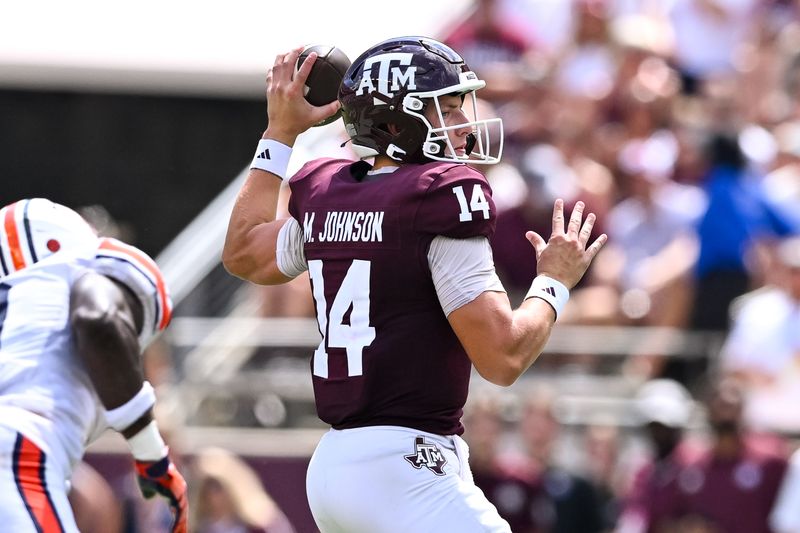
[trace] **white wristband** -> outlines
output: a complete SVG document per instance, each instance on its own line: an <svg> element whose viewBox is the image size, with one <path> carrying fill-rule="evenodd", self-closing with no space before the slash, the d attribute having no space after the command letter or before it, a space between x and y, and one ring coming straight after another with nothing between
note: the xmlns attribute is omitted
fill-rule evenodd
<svg viewBox="0 0 800 533"><path fill-rule="evenodd" d="M269 139L261 139L258 144L250 169L257 169L272 173L277 176L282 180L286 180L286 175L289 162L292 152L292 148L275 140Z"/></svg>
<svg viewBox="0 0 800 533"><path fill-rule="evenodd" d="M562 310L569 298L569 289L562 283L552 278L543 275L539 275L534 279L525 299L534 297L539 298L545 301L554 309L557 319Z"/></svg>
<svg viewBox="0 0 800 533"><path fill-rule="evenodd" d="M127 442L134 458L140 461L157 461L168 455L168 449L159 431L156 421L153 420L135 435L127 440Z"/></svg>
<svg viewBox="0 0 800 533"><path fill-rule="evenodd" d="M153 387L148 381L144 381L142 387L136 395L124 404L116 408L105 411L105 417L110 427L120 432L124 430L137 420L154 405L156 399Z"/></svg>

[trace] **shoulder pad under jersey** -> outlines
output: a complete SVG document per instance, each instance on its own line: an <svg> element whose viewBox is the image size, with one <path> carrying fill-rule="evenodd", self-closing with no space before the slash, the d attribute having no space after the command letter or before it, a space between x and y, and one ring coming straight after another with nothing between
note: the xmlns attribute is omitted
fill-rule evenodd
<svg viewBox="0 0 800 533"><path fill-rule="evenodd" d="M496 220L496 210L492 197L492 191L485 177L477 171L463 164L437 164L433 166L427 165L422 178L430 181L415 218L414 229L420 232L445 236L453 238L466 238L478 236L490 237L494 232Z"/></svg>
<svg viewBox="0 0 800 533"><path fill-rule="evenodd" d="M122 283L130 289L141 301L144 313L144 322L139 337L140 346L144 349L154 336L165 329L171 319L172 303L164 277L155 262L147 254L135 247L111 238L102 238L91 267L98 272Z"/></svg>
<svg viewBox="0 0 800 533"><path fill-rule="evenodd" d="M323 157L314 159L307 162L289 179L289 184L294 183L305 179L319 171L324 171L326 178L334 174L342 168L355 162L350 160Z"/></svg>
<svg viewBox="0 0 800 533"><path fill-rule="evenodd" d="M299 220L298 213L302 210L300 206L317 191L324 190L332 177L344 168L355 163L351 160L330 158L318 158L307 162L292 176L288 183L291 191L289 198L288 211L295 218Z"/></svg>

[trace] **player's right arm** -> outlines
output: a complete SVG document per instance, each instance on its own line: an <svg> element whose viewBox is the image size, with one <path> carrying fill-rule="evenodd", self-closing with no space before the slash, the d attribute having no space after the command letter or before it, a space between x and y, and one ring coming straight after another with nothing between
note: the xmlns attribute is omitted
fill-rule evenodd
<svg viewBox="0 0 800 533"><path fill-rule="evenodd" d="M105 276L90 270L72 285L70 299L70 321L78 353L104 407L108 410L120 407L135 396L142 387L144 381L139 349L138 334L143 325L143 308L131 291ZM127 437L132 436L150 422L151 414L148 408L142 415L121 433Z"/></svg>
<svg viewBox="0 0 800 533"><path fill-rule="evenodd" d="M591 212L582 223L583 203L578 201L565 232L564 225L563 200L556 200L553 213L553 230L548 242L531 230L525 235L536 250L539 285L535 282L523 303L516 309L512 309L506 293L493 290L484 291L472 300L449 313L448 320L476 369L484 378L495 384L505 386L513 384L542 353L557 317L555 309L541 291L541 280L555 280L569 290L578 283L607 238L604 233L587 248L595 218Z"/></svg>
<svg viewBox="0 0 800 533"><path fill-rule="evenodd" d="M291 280L278 268L277 253L280 232L287 219L276 220L277 204L281 181L286 178L285 173L292 147L300 134L337 111L339 106L338 102L319 107L312 106L304 98L303 90L312 66L317 57L315 53L311 53L295 74L295 66L302 48L298 48L286 54L278 55L267 77L268 126L262 137L259 147L270 151L271 160L261 168L251 168L244 185L238 195L230 218L222 256L223 265L230 274L260 284L275 284Z"/></svg>
<svg viewBox="0 0 800 533"><path fill-rule="evenodd" d="M75 343L75 352L80 359L105 410L104 415L107 423L126 438L134 458L140 486L144 495L150 497L157 493L166 498L174 515L173 533L185 533L188 529L188 501L185 481L170 459L169 450L162 438L152 414L155 396L152 386L144 379L141 358L142 343L167 326L171 312L171 303L162 277L153 261L137 249L109 239L103 239L91 268L74 282L70 291L69 319Z"/></svg>

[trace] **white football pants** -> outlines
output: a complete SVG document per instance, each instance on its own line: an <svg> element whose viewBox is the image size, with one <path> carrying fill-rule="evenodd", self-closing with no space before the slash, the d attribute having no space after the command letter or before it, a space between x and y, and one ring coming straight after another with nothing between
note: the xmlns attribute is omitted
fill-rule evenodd
<svg viewBox="0 0 800 533"><path fill-rule="evenodd" d="M0 425L0 531L19 533L78 533L67 495L67 485L62 473L62 469L51 463L45 453L31 441L13 429Z"/></svg>
<svg viewBox="0 0 800 533"><path fill-rule="evenodd" d="M448 533L511 533L510 527L473 481L468 462L468 446L459 436L441 436L396 426L376 426L343 430L331 430L322 437L310 461L306 480L308 500L315 520L322 533L423 533L427 532Z"/></svg>

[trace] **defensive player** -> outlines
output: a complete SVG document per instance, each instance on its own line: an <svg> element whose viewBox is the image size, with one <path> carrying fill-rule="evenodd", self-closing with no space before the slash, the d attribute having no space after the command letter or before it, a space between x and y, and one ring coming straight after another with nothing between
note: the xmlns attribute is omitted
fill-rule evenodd
<svg viewBox="0 0 800 533"><path fill-rule="evenodd" d="M17 533L78 532L67 498L68 483L73 466L80 460L87 446L109 427L122 433L130 446L143 493L148 497L158 493L166 497L175 517L173 532L187 532L186 484L174 466L151 413L155 398L152 386L143 379L140 351L156 333L164 329L170 320L171 303L164 281L155 263L141 251L116 240L98 238L91 227L74 211L41 198L19 201L0 209L0 525L0 529Z"/></svg>
<svg viewBox="0 0 800 533"><path fill-rule="evenodd" d="M494 270L489 244L496 213L486 178L466 164L497 163L503 142L500 119L478 120L473 93L484 85L455 51L437 41L422 37L404 37L381 42L356 59L344 77L337 102L314 108L303 97L304 84L316 58L313 54L294 72L300 49L278 56L267 79L268 124L231 215L223 256L225 266L234 275L262 284L284 283L308 268L322 341L312 356L311 367L318 415L333 427L317 446L307 474L307 493L314 517L322 532L345 532L510 531L508 526L471 480L461 420L472 365L489 382L510 386L540 355L561 307L606 239L604 235L587 247L595 217L591 213L582 221L583 203L578 203L565 230L562 200L555 202L550 242L529 231L527 235L536 252L539 273L522 305L514 311ZM374 158L374 162L322 159L309 162L289 180L291 218L275 220L277 198L296 136L340 109L354 149L362 158Z"/></svg>

